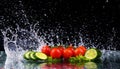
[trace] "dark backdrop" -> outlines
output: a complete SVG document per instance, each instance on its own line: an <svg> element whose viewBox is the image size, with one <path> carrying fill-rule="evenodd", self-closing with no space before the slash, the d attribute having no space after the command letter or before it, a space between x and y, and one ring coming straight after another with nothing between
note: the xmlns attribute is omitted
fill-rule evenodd
<svg viewBox="0 0 120 69"><path fill-rule="evenodd" d="M112 31L115 31L116 36L114 39L116 47L120 50L119 44L120 40L120 35L119 37L120 31L120 24L119 26L120 21L119 16L120 18L120 1L118 0L81 0L77 1L73 0L26 0L28 1L22 0L21 1L15 0L2 0L0 3L0 28L2 29L7 26L13 26L14 28L15 23L12 21L16 21L21 27L24 27L26 25L23 23L18 21L19 19L15 14L14 16L14 12L17 10L23 9L25 14L27 15L27 19L29 19L29 22L34 23L36 22L34 21L39 21L42 27L45 26L44 28L47 27L55 27L59 24L64 27L68 27L67 28L69 32L69 26L76 30L78 30L81 28L85 28L83 29L85 30L80 32L85 35L85 34L89 34L89 38L97 38L97 36L99 36L103 37L104 41L103 43L107 41L106 39L109 32L110 35L111 34L115 33ZM0 34L0 50L3 50L3 37L1 33ZM14 7L20 7L19 9ZM73 33L75 32L73 31L72 31ZM27 21L26 19L25 21ZM102 41L101 39L100 41ZM4 20L5 19L7 20Z"/></svg>

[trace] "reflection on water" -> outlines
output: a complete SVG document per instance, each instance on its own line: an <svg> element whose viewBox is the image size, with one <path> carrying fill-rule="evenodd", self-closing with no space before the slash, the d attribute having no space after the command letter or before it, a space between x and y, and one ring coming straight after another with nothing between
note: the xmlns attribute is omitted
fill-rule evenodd
<svg viewBox="0 0 120 69"><path fill-rule="evenodd" d="M4 68L5 58L6 57L5 52L1 51L0 52L0 69L3 69Z"/></svg>
<svg viewBox="0 0 120 69"><path fill-rule="evenodd" d="M97 66L97 64L93 62L83 63L41 63L29 62L15 61L11 61L11 59L7 59L5 63L5 69L92 69L90 68L94 69L98 69Z"/></svg>
<svg viewBox="0 0 120 69"><path fill-rule="evenodd" d="M105 63L97 63L93 62L79 63L37 63L33 62L32 64L32 62L28 62L16 61L11 61L7 60L4 67L6 69L119 69L120 68L120 64L118 63L113 62Z"/></svg>
<svg viewBox="0 0 120 69"><path fill-rule="evenodd" d="M0 59L0 69L119 69L120 67L120 54L119 56L120 51L102 51L103 53L101 58L101 62L96 61L94 62L78 63L66 63L68 62L60 63L48 63L34 62L36 61L32 62L31 60L31 62L24 60L19 60L10 58L6 58L5 52L1 52L0 50L0 53L2 53Z"/></svg>
<svg viewBox="0 0 120 69"><path fill-rule="evenodd" d="M89 62L85 63L85 69L98 69L97 64L93 62Z"/></svg>

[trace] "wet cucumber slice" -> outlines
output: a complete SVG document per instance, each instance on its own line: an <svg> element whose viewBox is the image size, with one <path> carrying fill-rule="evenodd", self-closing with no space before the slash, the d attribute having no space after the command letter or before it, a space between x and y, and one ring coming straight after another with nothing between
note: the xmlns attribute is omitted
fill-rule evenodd
<svg viewBox="0 0 120 69"><path fill-rule="evenodd" d="M33 55L37 52L31 52L29 55L30 59L35 60L36 60L35 56Z"/></svg>
<svg viewBox="0 0 120 69"><path fill-rule="evenodd" d="M24 54L24 58L27 60L43 60L47 59L47 55L44 55L46 54L39 52L29 51Z"/></svg>
<svg viewBox="0 0 120 69"><path fill-rule="evenodd" d="M90 60L93 60L97 58L101 57L101 51L97 49L93 48L88 50L87 50L85 54L85 57Z"/></svg>
<svg viewBox="0 0 120 69"><path fill-rule="evenodd" d="M31 60L30 55L33 51L29 51L25 53L24 56L25 59L30 60L30 58Z"/></svg>
<svg viewBox="0 0 120 69"><path fill-rule="evenodd" d="M44 60L47 59L47 55L43 53L39 52L36 52L34 56L38 59Z"/></svg>

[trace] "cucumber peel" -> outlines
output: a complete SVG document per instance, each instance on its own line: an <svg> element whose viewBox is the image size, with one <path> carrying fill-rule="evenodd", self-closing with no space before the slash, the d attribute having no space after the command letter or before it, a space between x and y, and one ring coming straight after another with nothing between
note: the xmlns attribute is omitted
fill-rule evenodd
<svg viewBox="0 0 120 69"><path fill-rule="evenodd" d="M34 55L36 52L32 52L29 54L30 58L30 59L35 60L37 59L35 58Z"/></svg>
<svg viewBox="0 0 120 69"><path fill-rule="evenodd" d="M30 60L31 59L29 55L31 55L29 54L33 52L34 51L29 51L24 54L24 57L26 60Z"/></svg>
<svg viewBox="0 0 120 69"><path fill-rule="evenodd" d="M43 60L47 59L47 55L44 55L46 54L39 52L29 51L25 53L23 57L27 60Z"/></svg>

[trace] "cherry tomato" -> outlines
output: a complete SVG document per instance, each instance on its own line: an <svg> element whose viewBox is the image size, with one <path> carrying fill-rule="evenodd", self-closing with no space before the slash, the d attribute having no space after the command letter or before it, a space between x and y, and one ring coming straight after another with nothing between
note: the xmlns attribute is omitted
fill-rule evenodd
<svg viewBox="0 0 120 69"><path fill-rule="evenodd" d="M73 52L72 56L75 56L74 46L73 48L72 44L70 44L67 49L69 49Z"/></svg>
<svg viewBox="0 0 120 69"><path fill-rule="evenodd" d="M73 53L72 50L68 49L65 49L63 53L63 57L64 59L68 59L68 58L72 57Z"/></svg>
<svg viewBox="0 0 120 69"><path fill-rule="evenodd" d="M64 47L62 46L58 46L58 48L61 52L63 57L63 55Z"/></svg>
<svg viewBox="0 0 120 69"><path fill-rule="evenodd" d="M43 46L42 50L41 48L41 52L45 53L48 57L50 54L50 48L47 44L46 46Z"/></svg>
<svg viewBox="0 0 120 69"><path fill-rule="evenodd" d="M82 48L85 53L86 51L87 50L85 46L81 45L81 46L78 47L81 48Z"/></svg>
<svg viewBox="0 0 120 69"><path fill-rule="evenodd" d="M50 51L50 56L53 58L60 58L62 54L60 50L57 48L52 48L51 53Z"/></svg>
<svg viewBox="0 0 120 69"><path fill-rule="evenodd" d="M82 55L84 55L84 52L82 48L76 48L75 51L75 56Z"/></svg>
<svg viewBox="0 0 120 69"><path fill-rule="evenodd" d="M69 49L72 51L72 56L75 56L75 53L74 48L66 48Z"/></svg>

